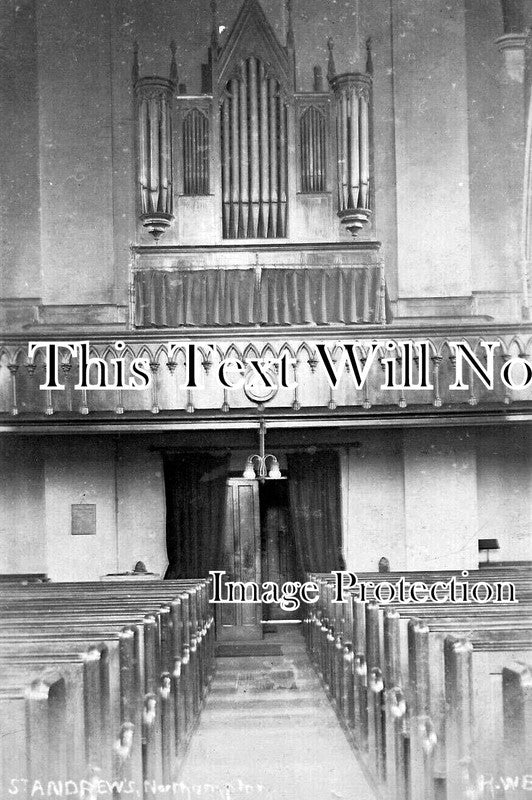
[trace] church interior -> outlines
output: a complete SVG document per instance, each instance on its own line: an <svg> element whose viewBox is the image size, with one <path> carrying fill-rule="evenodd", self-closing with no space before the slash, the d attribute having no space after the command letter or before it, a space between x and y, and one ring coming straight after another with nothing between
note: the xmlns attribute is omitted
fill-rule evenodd
<svg viewBox="0 0 532 800"><path fill-rule="evenodd" d="M0 781L3 797L222 798L408 800L496 800L527 797L532 787L532 551L530 268L532 263L532 9L528 0L7 0L0 6L0 242ZM316 582L316 598L294 611L266 601L212 604L210 572L241 583ZM381 590L402 578L438 587L423 604L383 599ZM485 594L473 604L441 597L442 586L453 577L478 582ZM374 585L367 599L351 590L335 603L332 572L346 570ZM490 587L501 582L514 586L518 603L493 603Z"/></svg>

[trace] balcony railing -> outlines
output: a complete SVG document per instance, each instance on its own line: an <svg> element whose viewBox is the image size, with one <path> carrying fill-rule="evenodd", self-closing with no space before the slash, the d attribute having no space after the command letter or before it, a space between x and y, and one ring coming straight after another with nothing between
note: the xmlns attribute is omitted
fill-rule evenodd
<svg viewBox="0 0 532 800"><path fill-rule="evenodd" d="M469 326L425 330L377 326L360 330L341 328L263 330L243 329L231 334L210 330L122 333L92 336L86 356L95 360L85 373L92 384L80 389L80 360L83 356L76 343L90 339L76 334L43 338L7 337L0 345L0 417L3 430L70 428L117 428L238 426L252 423L262 416L275 419L279 425L372 425L379 421L392 425L415 424L446 424L468 420L480 422L508 418L520 419L530 411L532 396L530 349L532 326ZM42 345L51 340L71 344L58 349L57 379L62 389L43 388L50 363L44 346L36 347L33 358L28 355L29 341ZM454 342L465 342L475 361L457 354ZM119 376L142 385L140 389L120 388ZM108 389L93 388L104 372ZM463 389L453 388L458 372L462 373ZM487 387L482 371L492 376L492 385ZM143 378L132 370L133 363L139 365ZM191 342L195 347L194 369L190 348Z"/></svg>

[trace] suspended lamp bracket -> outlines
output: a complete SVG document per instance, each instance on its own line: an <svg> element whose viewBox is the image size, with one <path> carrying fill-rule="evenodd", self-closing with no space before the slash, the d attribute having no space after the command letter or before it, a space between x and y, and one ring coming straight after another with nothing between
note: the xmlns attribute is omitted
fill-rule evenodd
<svg viewBox="0 0 532 800"><path fill-rule="evenodd" d="M243 474L243 478L253 480L258 480L262 483L267 480L283 480L287 477L282 475L280 470L278 460L275 455L265 452L265 437L266 427L264 421L261 421L259 432L260 453L248 456Z"/></svg>

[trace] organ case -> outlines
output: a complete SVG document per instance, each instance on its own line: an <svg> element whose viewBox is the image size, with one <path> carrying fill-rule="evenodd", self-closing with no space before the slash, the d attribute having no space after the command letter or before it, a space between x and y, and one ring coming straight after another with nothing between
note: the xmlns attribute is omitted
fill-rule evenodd
<svg viewBox="0 0 532 800"><path fill-rule="evenodd" d="M167 244L217 244L241 241L336 241L347 236L342 230L356 236L371 217L371 75L356 72L337 75L329 40L328 88L324 90L320 67L314 67L313 92L296 92L294 40L290 4L286 43L281 45L257 0L246 0L223 45L219 43L216 1L211 2L213 23L207 63L202 66L202 95L188 96L182 83L178 92L174 50L169 78L138 77L138 59L134 68L137 119L139 221L156 239L167 231ZM336 214L343 226L334 223Z"/></svg>

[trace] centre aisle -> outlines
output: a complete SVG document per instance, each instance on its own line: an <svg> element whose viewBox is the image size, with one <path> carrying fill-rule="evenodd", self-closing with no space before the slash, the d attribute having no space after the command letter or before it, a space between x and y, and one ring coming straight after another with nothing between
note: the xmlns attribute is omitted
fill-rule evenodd
<svg viewBox="0 0 532 800"><path fill-rule="evenodd" d="M190 788L190 797L217 798L221 800L362 800L374 800L375 796L361 769L308 658L300 632L292 628L281 637L265 638L263 651L273 655L240 656L235 646L235 654L217 658L217 671L197 730L193 737L180 778L181 786Z"/></svg>

